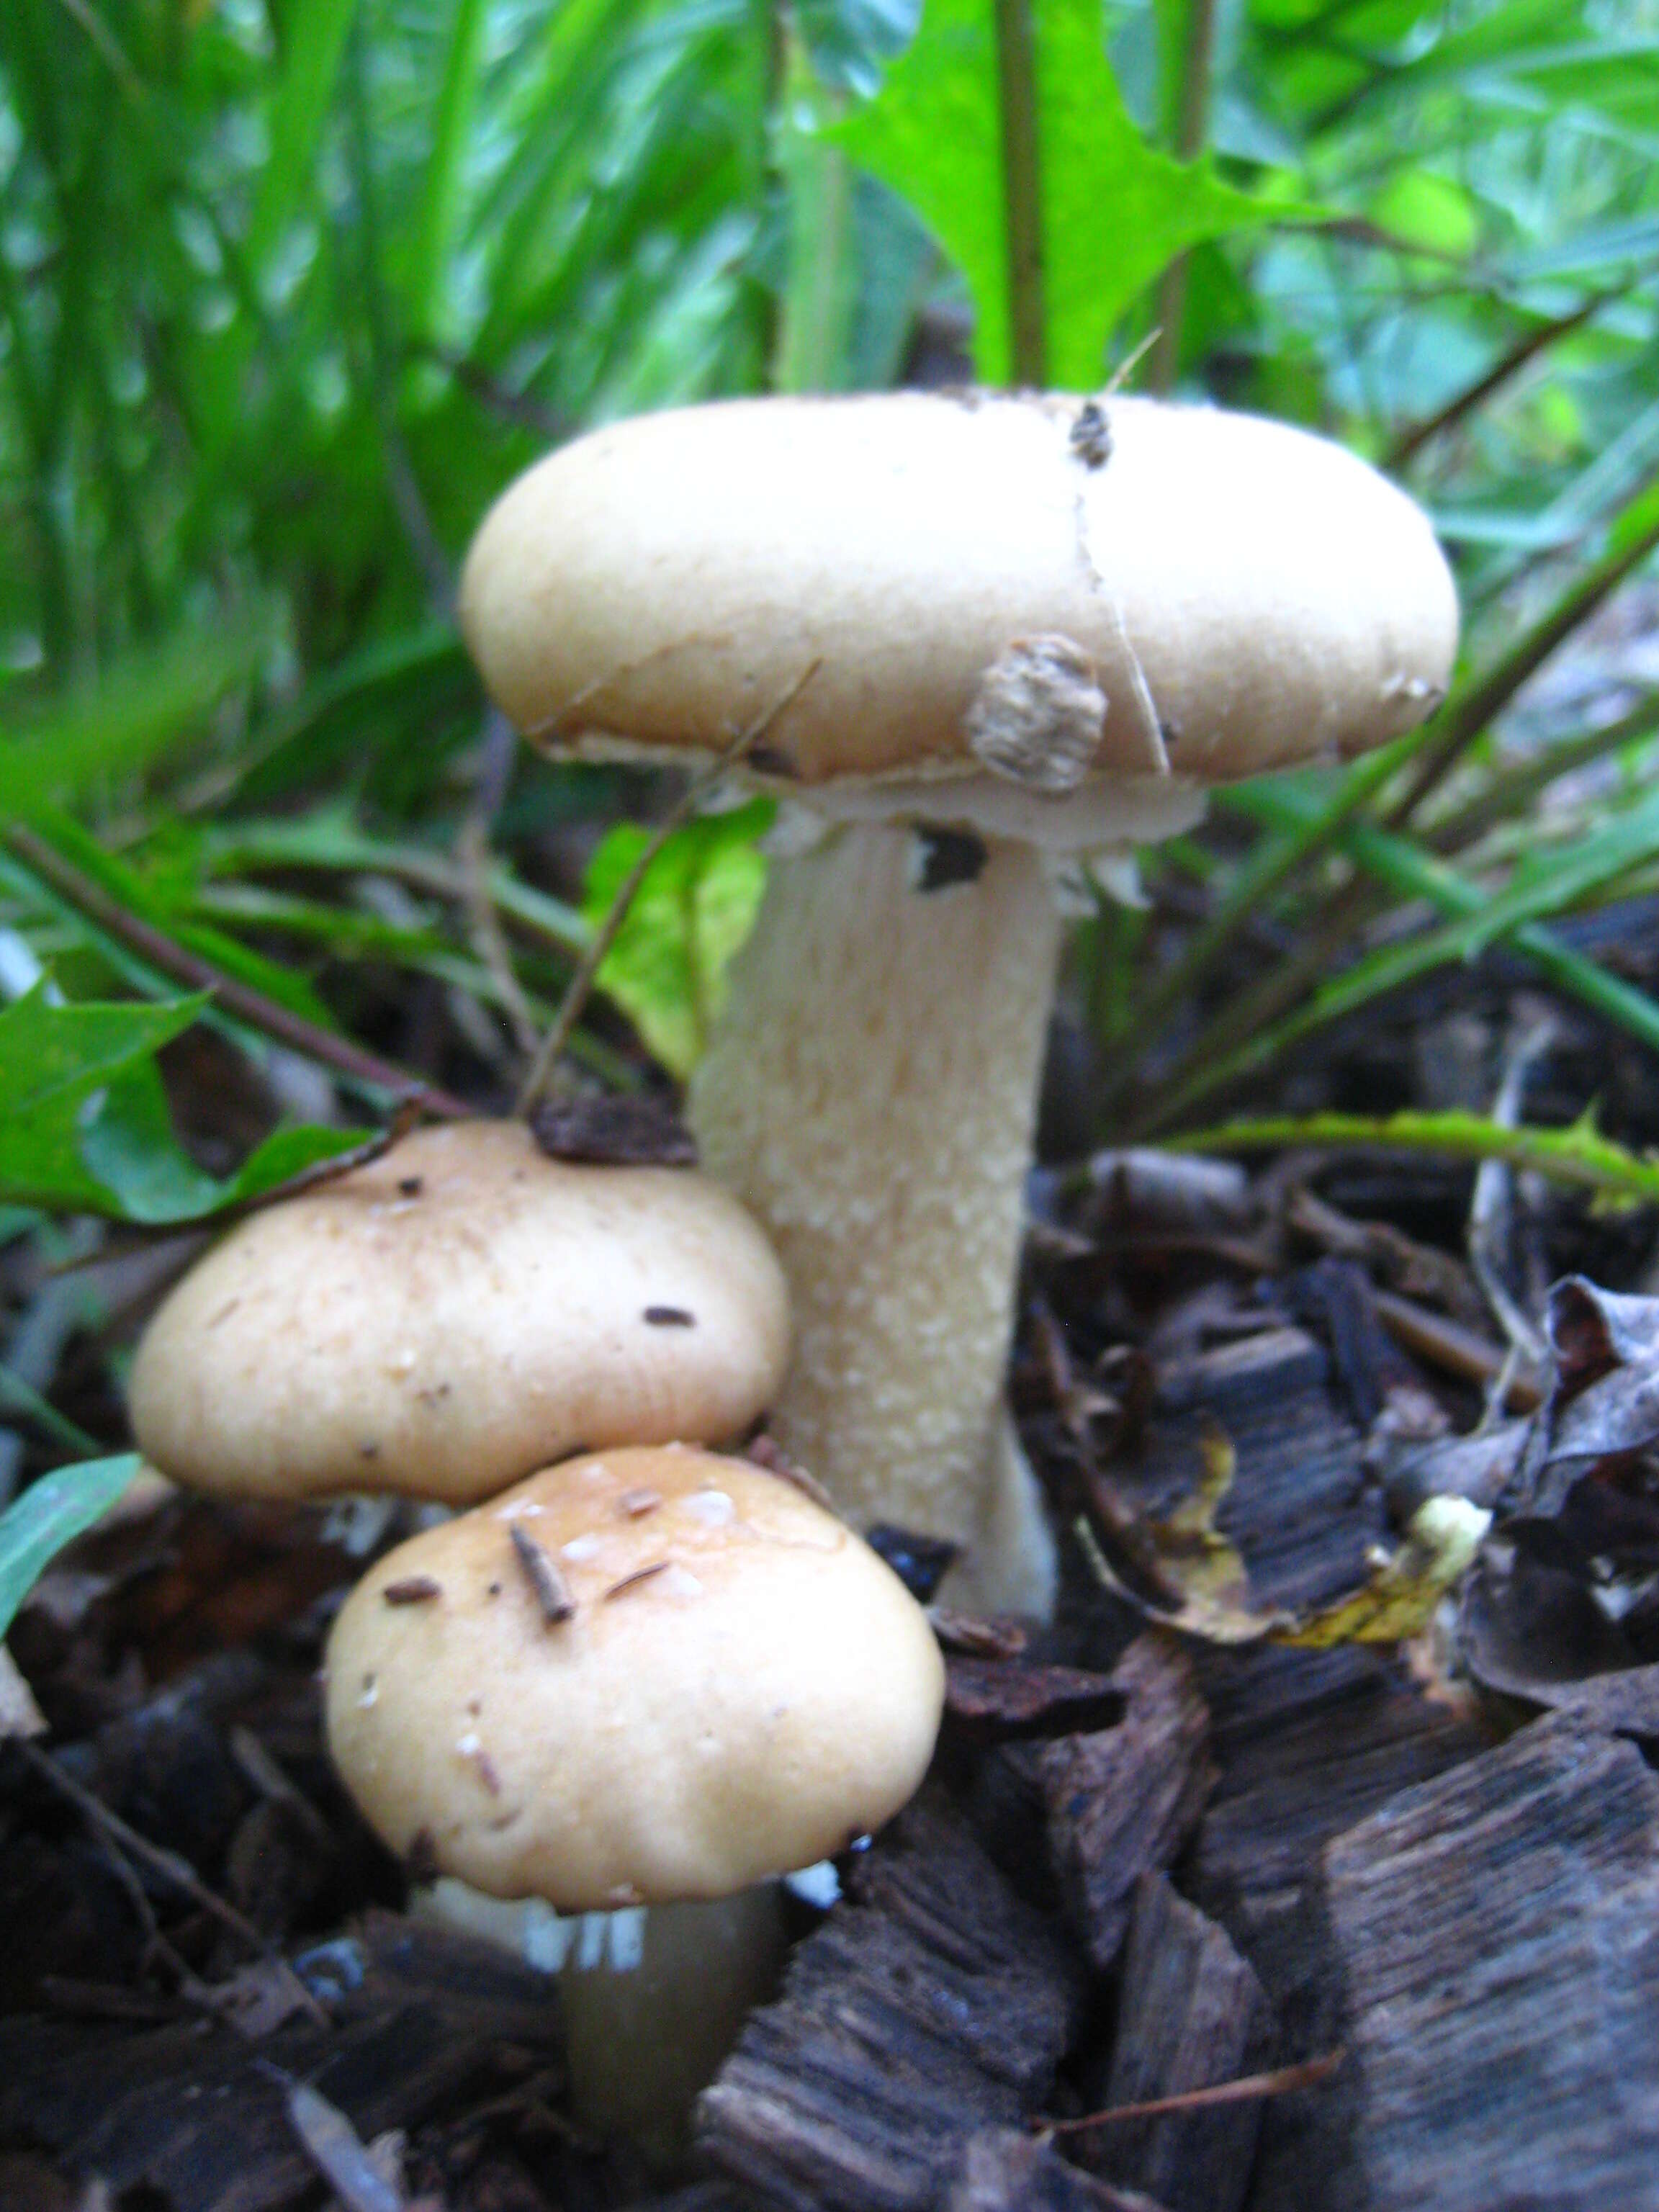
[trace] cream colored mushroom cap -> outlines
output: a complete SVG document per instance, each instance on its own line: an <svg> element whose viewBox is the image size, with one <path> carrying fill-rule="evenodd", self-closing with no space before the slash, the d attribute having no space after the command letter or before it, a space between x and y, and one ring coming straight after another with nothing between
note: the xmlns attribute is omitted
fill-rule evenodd
<svg viewBox="0 0 1659 2212"><path fill-rule="evenodd" d="M607 426L551 454L507 491L483 523L466 562L460 603L468 641L498 702L532 737L588 747L718 747L773 708L814 672L766 730L760 764L800 787L851 779L980 775L969 737L987 672L1023 642L1066 640L1104 702L1091 776L1174 775L1205 783L1377 745L1419 720L1447 684L1458 629L1455 586L1425 518L1409 499L1346 450L1297 429L1255 417L1135 398L907 392L854 398L753 398L648 416Z"/></svg>
<svg viewBox="0 0 1659 2212"><path fill-rule="evenodd" d="M542 1470L500 1499L421 1534L379 1561L342 1608L326 1653L326 1724L331 1750L347 1787L385 1841L497 1896L538 1895L568 1911L717 1897L836 1852L893 1815L925 1774L943 1707L944 1666L926 1617L890 1569L849 1529L792 1484L745 1462L672 1446L596 1454ZM569 1617L548 1618L548 1574L565 1585Z"/></svg>
<svg viewBox="0 0 1659 2212"><path fill-rule="evenodd" d="M417 1131L372 1164L244 1221L209 1252L165 1300L139 1346L129 1388L133 1428L145 1455L173 1479L213 1492L267 1498L386 1488L459 1504L492 1495L553 1457L612 1443L723 1442L743 1433L773 1398L788 1357L787 1292L779 1265L749 1213L709 1180L690 1170L578 1165L548 1159L521 1123L477 1121Z"/></svg>

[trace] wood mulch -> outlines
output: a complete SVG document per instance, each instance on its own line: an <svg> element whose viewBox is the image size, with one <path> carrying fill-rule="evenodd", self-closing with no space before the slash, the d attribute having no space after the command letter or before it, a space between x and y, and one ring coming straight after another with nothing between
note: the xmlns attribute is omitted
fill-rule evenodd
<svg viewBox="0 0 1659 2212"><path fill-rule="evenodd" d="M1659 1307L1644 1292L1653 1231L1519 1183L1504 1195L1504 1266L1522 1303L1553 1277L1591 1278L1556 1299L1554 1366L1510 1369L1503 1402L1482 1403L1508 1350L1464 1260L1470 1173L1375 1158L1277 1160L1251 1170L1116 1156L1038 1179L1014 1372L1015 1410L1063 1538L1061 1605L1042 1635L939 1613L951 1697L935 1770L915 1805L839 1869L843 1895L829 1911L800 1902L788 1966L700 2105L694 2167L665 2178L583 2135L565 2112L557 1998L531 1967L407 1917L407 1881L343 1800L323 1753L315 1671L328 1620L365 1560L402 1532L402 1513L302 1517L176 1499L84 1540L50 1570L9 1638L50 1733L0 1744L0 2205L21 2212L601 2211L631 2204L670 2212L1659 2212ZM1477 1569L1404 1645L1280 1641L1363 1593L1425 1497L1451 1492L1498 1514ZM1491 1079L1515 988L1502 975L1413 1002L1394 1037L1334 1038L1309 1104L1347 1103L1375 1058L1418 1066L1446 1022L1475 1020ZM1626 1136L1659 1138L1659 1086L1568 1022L1540 1080L1558 1119L1596 1090L1626 1102ZM106 1433L112 1344L71 1336L66 1403Z"/></svg>

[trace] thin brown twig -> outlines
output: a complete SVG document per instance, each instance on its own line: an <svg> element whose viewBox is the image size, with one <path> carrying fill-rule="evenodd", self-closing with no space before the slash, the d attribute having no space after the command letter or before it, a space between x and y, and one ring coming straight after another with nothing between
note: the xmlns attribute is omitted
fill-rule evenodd
<svg viewBox="0 0 1659 2212"><path fill-rule="evenodd" d="M83 915L110 933L153 967L191 988L211 993L218 1009L337 1073L414 1100L422 1109L440 1118L470 1119L472 1109L440 1087L298 1015L247 984L228 975L123 906L33 832L15 824L4 833L12 849Z"/></svg>
<svg viewBox="0 0 1659 2212"><path fill-rule="evenodd" d="M329 2026L328 2015L307 1986L267 1938L234 1907L208 1887L184 1857L141 1835L92 1791L73 1779L49 1753L26 1741L20 1746L23 1756L42 1778L68 1799L91 1826L185 1894L294 1984L304 2008L319 2025Z"/></svg>
<svg viewBox="0 0 1659 2212"><path fill-rule="evenodd" d="M554 1021L526 1079L514 1109L520 1117L527 1118L541 1103L553 1073L585 1007L599 969L619 933L648 870L672 836L686 823L719 780L749 753L812 681L823 663L816 657L763 714L731 740L687 785L678 801L648 837L624 878L572 977Z"/></svg>
<svg viewBox="0 0 1659 2212"><path fill-rule="evenodd" d="M1436 412L1402 432L1389 449L1381 465L1389 471L1401 471L1433 439L1463 421L1541 353L1592 319L1609 301L1622 298L1630 288L1623 285L1607 294L1594 294L1569 313L1545 322L1526 333L1483 375L1462 389Z"/></svg>
<svg viewBox="0 0 1659 2212"><path fill-rule="evenodd" d="M1030 2122L1035 2130L1046 2136L1078 2134L1103 2126L1207 2109L1285 2094L1316 2086L1336 2070L1346 2055L1341 2046L1315 2058L1272 2071L1061 2120L1040 2118Z"/></svg>

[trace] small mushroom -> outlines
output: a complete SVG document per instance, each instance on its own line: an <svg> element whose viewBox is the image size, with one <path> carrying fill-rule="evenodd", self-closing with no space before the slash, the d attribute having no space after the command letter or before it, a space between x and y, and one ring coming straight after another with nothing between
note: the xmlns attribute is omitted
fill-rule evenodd
<svg viewBox="0 0 1659 2212"><path fill-rule="evenodd" d="M163 1303L139 1346L130 1385L133 1428L146 1457L174 1479L214 1492L301 1498L373 1487L460 1504L496 1492L538 1467L585 1445L738 1437L769 1405L787 1358L787 1296L778 1264L751 1218L714 1182L689 1170L580 1165L547 1158L520 1123L477 1121L417 1131L374 1163L242 1222L203 1258ZM663 1307L692 1316L695 1325L660 1328L646 1317Z"/></svg>
<svg viewBox="0 0 1659 2212"><path fill-rule="evenodd" d="M1356 457L1310 434L1255 418L1127 398L904 393L868 398L738 401L613 423L561 449L507 492L480 530L463 579L463 625L494 696L541 744L590 757L705 758L753 730L752 781L782 795L798 849L779 858L689 1104L704 1161L762 1218L784 1260L795 1308L797 1352L774 1419L777 1435L862 1525L886 1519L965 1547L959 1595L994 1609L1044 1611L1052 1589L1052 1546L1001 1399L1036 1097L1060 939L1052 878L1066 865L1188 827L1210 783L1382 744L1422 718L1446 684L1458 627L1454 586L1425 516Z"/></svg>
<svg viewBox="0 0 1659 2212"><path fill-rule="evenodd" d="M542 1930L543 1954L560 1961L574 2090L583 2116L662 2151L678 2139L690 2098L722 2054L708 2044L731 2034L776 1959L776 1899L760 1884L823 1859L885 1822L912 1795L927 1766L943 1707L943 1663L925 1615L874 1552L796 1486L744 1462L672 1446L594 1454L542 1470L502 1497L416 1536L377 1563L340 1612L327 1652L327 1734L337 1770L376 1832L403 1856L419 1841L427 1869L469 1886L450 1908L476 1925L491 1899L538 1899L562 1915L617 1914L611 1926ZM521 1531L558 1565L571 1605L553 1621L514 1551ZM441 1605L387 1606L385 1589L418 1577L441 1585ZM658 1500L649 1515L629 1510L644 1492Z"/></svg>

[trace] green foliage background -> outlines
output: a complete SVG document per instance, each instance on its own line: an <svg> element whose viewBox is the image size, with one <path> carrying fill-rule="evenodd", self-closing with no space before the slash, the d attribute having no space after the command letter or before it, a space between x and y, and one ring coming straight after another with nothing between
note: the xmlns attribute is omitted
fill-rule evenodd
<svg viewBox="0 0 1659 2212"><path fill-rule="evenodd" d="M474 1100L503 1103L637 836L617 821L642 794L611 775L534 763L494 735L450 613L454 567L489 498L547 445L607 416L726 392L882 387L941 333L969 334L981 374L1007 374L1009 325L990 0L5 0L0 9L0 1227L15 1237L81 1210L153 1224L239 1203L380 1119L433 1030ZM1080 948L1090 1008L1123 1070L1101 1110L1166 1124L1406 976L1500 943L1654 1048L1659 1007L1550 933L1559 917L1656 879L1659 812L1641 797L1659 706L1641 696L1620 720L1559 719L1520 752L1493 732L1525 678L1589 618L1659 540L1659 3L1627 0L1040 0L1033 8L1053 373L1085 388L1116 373L1312 424L1394 468L1431 507L1460 568L1468 640L1458 690L1426 732L1382 761L1232 794L1224 838L1183 842L1153 864L1199 884L1206 917L1172 968L1146 975L1138 915L1104 908ZM760 881L752 815L671 847L600 978L664 1066L684 1073ZM271 1075L290 1123L204 1164L179 1148L155 1055L190 1026ZM1133 1038L1156 1042L1264 909L1309 951L1196 1030L1151 1107L1135 1104ZM640 1062L590 1024L576 1049L606 1080L639 1081ZM583 901L561 855L609 828Z"/></svg>

